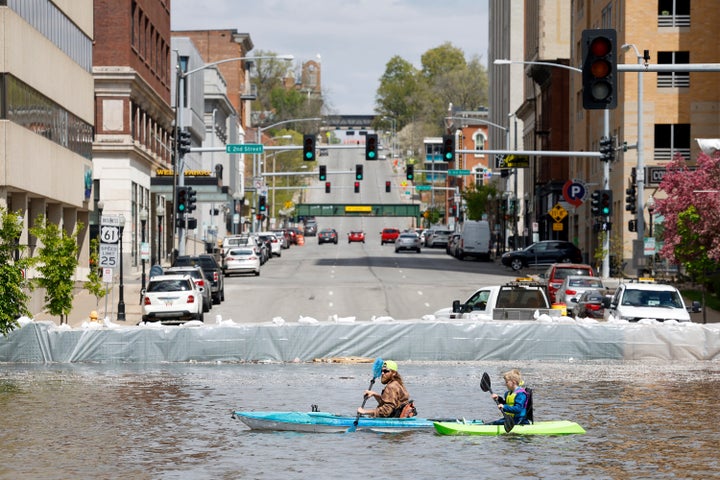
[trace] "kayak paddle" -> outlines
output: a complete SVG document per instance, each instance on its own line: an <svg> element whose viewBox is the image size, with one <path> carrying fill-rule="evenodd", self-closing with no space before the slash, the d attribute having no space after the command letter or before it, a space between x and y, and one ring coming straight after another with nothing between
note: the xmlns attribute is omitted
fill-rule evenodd
<svg viewBox="0 0 720 480"><path fill-rule="evenodd" d="M382 373L383 362L382 358L378 357L373 364L373 376L369 386L368 390L371 390L375 382L376 378L380 377ZM352 426L348 428L347 433L351 433L356 431L359 422L360 414L358 412ZM369 396L364 396L364 399L360 408L364 408Z"/></svg>
<svg viewBox="0 0 720 480"><path fill-rule="evenodd" d="M484 371L481 381L481 390L484 392L488 392L493 396L493 392L491 388L491 381L489 375ZM512 416L508 414L503 410L504 422L504 428L506 433L509 433L513 428L515 424ZM497 398L493 398L498 406L499 402Z"/></svg>

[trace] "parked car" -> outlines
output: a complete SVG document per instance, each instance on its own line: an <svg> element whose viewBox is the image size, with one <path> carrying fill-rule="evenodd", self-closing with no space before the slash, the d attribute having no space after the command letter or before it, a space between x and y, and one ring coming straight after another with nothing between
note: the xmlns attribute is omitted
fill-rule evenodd
<svg viewBox="0 0 720 480"><path fill-rule="evenodd" d="M695 301L688 309L685 304L683 298L677 288L671 285L648 282L637 282L633 283L621 283L617 288L611 298L605 297L603 301L605 319L625 320L633 322L645 319L651 319L661 322L672 320L680 322L691 322L689 312L698 313L702 311L699 302Z"/></svg>
<svg viewBox="0 0 720 480"><path fill-rule="evenodd" d="M447 246L450 235L453 233L451 230L445 229L434 229L431 236L426 241L426 246L430 248L444 247Z"/></svg>
<svg viewBox="0 0 720 480"><path fill-rule="evenodd" d="M402 250L411 250L421 254L421 242L419 237L416 233L412 232L406 232L399 235L395 242L395 254Z"/></svg>
<svg viewBox="0 0 720 480"><path fill-rule="evenodd" d="M142 320L146 322L160 321L164 324L180 324L190 320L204 321L203 302L203 294L189 275L162 275L151 278L143 292L142 302L143 308Z"/></svg>
<svg viewBox="0 0 720 480"><path fill-rule="evenodd" d="M171 267L165 270L164 275L189 275L193 280L196 286L200 289L202 289L203 297L203 312L209 312L212 306L211 290L210 283L201 267L199 266L187 266L185 267Z"/></svg>
<svg viewBox="0 0 720 480"><path fill-rule="evenodd" d="M270 231L277 236L281 244L281 249L289 249L291 245L291 235L287 229L276 229Z"/></svg>
<svg viewBox="0 0 720 480"><path fill-rule="evenodd" d="M287 230L288 233L290 238L290 243L293 245L297 245L298 241L298 236L303 234L299 228L295 227L288 227Z"/></svg>
<svg viewBox="0 0 720 480"><path fill-rule="evenodd" d="M210 282L211 294L214 304L218 304L224 301L224 276L221 267L218 263L213 255L207 254L203 254L196 256L178 256L172 264L173 267L180 266L200 266Z"/></svg>
<svg viewBox="0 0 720 480"><path fill-rule="evenodd" d="M529 266L539 266L550 265L554 263L582 263L582 254L579 248L570 242L566 241L552 240L546 240L534 243L524 249L508 252L502 255L501 260L502 264L511 268L516 271Z"/></svg>
<svg viewBox="0 0 720 480"><path fill-rule="evenodd" d="M254 273L255 276L260 276L260 255L253 248L247 247L236 247L231 249L230 249L225 259L224 272L227 275L238 273Z"/></svg>
<svg viewBox="0 0 720 480"><path fill-rule="evenodd" d="M258 232L258 237L269 245L270 249L270 254L273 256L281 257L282 253L282 246L279 239L274 233L270 232Z"/></svg>
<svg viewBox="0 0 720 480"><path fill-rule="evenodd" d="M454 257L457 257L458 248L462 234L458 232L456 232L449 235L448 242L446 246L446 253Z"/></svg>
<svg viewBox="0 0 720 480"><path fill-rule="evenodd" d="M571 275L565 278L559 289L555 293L556 303L563 303L569 307L573 302L577 302L582 293L589 290L604 290L605 286L600 278L591 276Z"/></svg>
<svg viewBox="0 0 720 480"><path fill-rule="evenodd" d="M348 243L359 242L365 243L365 233L361 230L355 230L348 233Z"/></svg>
<svg viewBox="0 0 720 480"><path fill-rule="evenodd" d="M318 238L318 244L328 243L332 243L337 244L338 242L338 234L334 229L330 228L326 228L321 230L317 236Z"/></svg>
<svg viewBox="0 0 720 480"><path fill-rule="evenodd" d="M381 245L384 245L386 243L394 243L400 234L399 229L395 228L384 228L381 233Z"/></svg>
<svg viewBox="0 0 720 480"><path fill-rule="evenodd" d="M568 313L578 318L604 319L604 313L603 300L605 296L603 292L598 290L587 290L580 296L578 300L570 305L567 305Z"/></svg>
<svg viewBox="0 0 720 480"><path fill-rule="evenodd" d="M590 265L582 264L557 263L550 266L540 277L544 279L547 283L548 296L551 302L556 302L556 293L562 284L566 277L573 275L588 276L595 276L594 270Z"/></svg>
<svg viewBox="0 0 720 480"><path fill-rule="evenodd" d="M258 253L260 256L261 265L266 263L271 257L272 253L271 251L272 247L268 238L262 238L256 233L250 234L255 238L258 245Z"/></svg>
<svg viewBox="0 0 720 480"><path fill-rule="evenodd" d="M456 246L454 255L458 258L462 260L468 257L481 258L484 260L490 260L491 248L491 235L489 223L486 221L476 221L468 220L463 223L463 230Z"/></svg>
<svg viewBox="0 0 720 480"><path fill-rule="evenodd" d="M233 247L244 246L250 246L257 247L258 243L257 241L257 237L249 234L243 234L239 235L234 235L223 238L222 249L222 254L225 255L229 249Z"/></svg>

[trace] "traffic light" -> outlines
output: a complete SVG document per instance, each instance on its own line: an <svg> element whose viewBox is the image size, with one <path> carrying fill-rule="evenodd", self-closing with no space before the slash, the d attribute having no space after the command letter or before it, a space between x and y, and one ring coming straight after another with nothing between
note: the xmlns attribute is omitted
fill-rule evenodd
<svg viewBox="0 0 720 480"><path fill-rule="evenodd" d="M637 221L636 219L632 219L628 221L628 228L629 232L636 232L637 230Z"/></svg>
<svg viewBox="0 0 720 480"><path fill-rule="evenodd" d="M391 181L386 181L385 184L385 189L386 193L390 193L391 191Z"/></svg>
<svg viewBox="0 0 720 480"><path fill-rule="evenodd" d="M406 179L409 180L414 180L414 165L407 165L406 168Z"/></svg>
<svg viewBox="0 0 720 480"><path fill-rule="evenodd" d="M316 138L314 134L305 134L303 138L303 161L315 161L315 146Z"/></svg>
<svg viewBox="0 0 720 480"><path fill-rule="evenodd" d="M178 145L178 152L180 156L190 153L191 139L191 134L186 130L179 130L177 139Z"/></svg>
<svg viewBox="0 0 720 480"><path fill-rule="evenodd" d="M447 134L442 136L442 154L444 162L450 162L454 161L455 157L455 139L454 135L449 135Z"/></svg>
<svg viewBox="0 0 720 480"><path fill-rule="evenodd" d="M266 202L266 196L262 195L260 196L259 197L258 205L259 207L259 212L264 213L265 213L267 209Z"/></svg>
<svg viewBox="0 0 720 480"><path fill-rule="evenodd" d="M600 215L611 216L612 214L612 200L613 202L612 194L612 190L600 190Z"/></svg>
<svg viewBox="0 0 720 480"><path fill-rule="evenodd" d="M354 193L359 193L360 191L360 182L356 181L355 183L354 181Z"/></svg>
<svg viewBox="0 0 720 480"><path fill-rule="evenodd" d="M187 187L187 197L186 204L187 206L186 211L189 213L195 210L196 210L196 198L197 192L193 189L191 187Z"/></svg>
<svg viewBox="0 0 720 480"><path fill-rule="evenodd" d="M636 204L637 198L637 191L634 183L629 186L626 190L626 196L625 200L626 200L625 210L629 212L635 212L637 208Z"/></svg>
<svg viewBox="0 0 720 480"><path fill-rule="evenodd" d="M600 145L601 161L605 161L609 162L614 161L615 157L615 149L613 145L613 138L603 136L600 140Z"/></svg>
<svg viewBox="0 0 720 480"><path fill-rule="evenodd" d="M600 215L600 190L595 190L591 195L591 212L593 216L597 216Z"/></svg>
<svg viewBox="0 0 720 480"><path fill-rule="evenodd" d="M325 181L327 178L327 167L324 165L320 165L319 168L319 180L321 181Z"/></svg>
<svg viewBox="0 0 720 480"><path fill-rule="evenodd" d="M583 108L588 109L614 109L617 105L617 41L616 29L593 29L582 31L582 53L583 63L582 67L583 87Z"/></svg>
<svg viewBox="0 0 720 480"><path fill-rule="evenodd" d="M378 160L378 134L366 134L365 151L365 160Z"/></svg>
<svg viewBox="0 0 720 480"><path fill-rule="evenodd" d="M176 208L176 212L181 215L185 213L187 209L188 187L178 186L176 193L176 202L175 204Z"/></svg>
<svg viewBox="0 0 720 480"><path fill-rule="evenodd" d="M325 185L325 193L331 193L331 182L326 182Z"/></svg>
<svg viewBox="0 0 720 480"><path fill-rule="evenodd" d="M361 164L357 164L356 167L356 180L363 180L363 165Z"/></svg>

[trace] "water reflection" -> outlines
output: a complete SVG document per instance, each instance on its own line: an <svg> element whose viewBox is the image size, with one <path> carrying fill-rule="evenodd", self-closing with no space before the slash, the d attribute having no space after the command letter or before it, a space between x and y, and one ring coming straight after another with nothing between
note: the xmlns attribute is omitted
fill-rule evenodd
<svg viewBox="0 0 720 480"><path fill-rule="evenodd" d="M390 478L471 478L509 476L525 478L572 477L581 478L685 478L711 476L717 471L716 446L719 440L716 393L720 384L720 370L716 363L672 364L642 363L531 363L520 365L505 363L400 363L402 374L422 416L449 416L492 419L498 414L490 397L479 388L482 371L490 372L495 390L501 389L500 372L518 366L535 392L536 419L575 419L587 429L587 435L560 437L448 437L418 432L392 435L363 432L336 435L253 432L229 417L232 409L305 410L315 403L328 412L351 413L359 406L371 375L369 365L297 364L254 364L131 366L118 365L46 366L3 365L0 369L0 407L4 413L0 439L0 478L310 478L360 478L377 471Z"/></svg>

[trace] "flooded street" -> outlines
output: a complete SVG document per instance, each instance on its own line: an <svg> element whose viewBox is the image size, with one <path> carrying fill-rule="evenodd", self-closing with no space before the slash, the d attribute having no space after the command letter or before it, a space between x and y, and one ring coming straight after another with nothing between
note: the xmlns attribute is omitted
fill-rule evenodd
<svg viewBox="0 0 720 480"><path fill-rule="evenodd" d="M363 432L336 434L256 433L230 417L232 410L307 410L315 403L324 411L352 414L359 405L373 373L369 364L189 364L141 365L0 365L0 406L4 413L0 439L0 478L286 478L362 478L380 473L389 478L471 478L513 476L524 478L574 477L579 478L699 478L713 476L720 466L716 455L720 434L715 394L720 386L720 365L714 362L677 364L657 363L561 363L457 362L400 363L400 370L421 416L495 419L497 413L490 396L479 389L482 371L490 373L495 391L502 391L501 371L520 367L529 386L535 387L535 420L570 419L584 426L588 434L563 437L443 437L430 432L379 434Z"/></svg>

